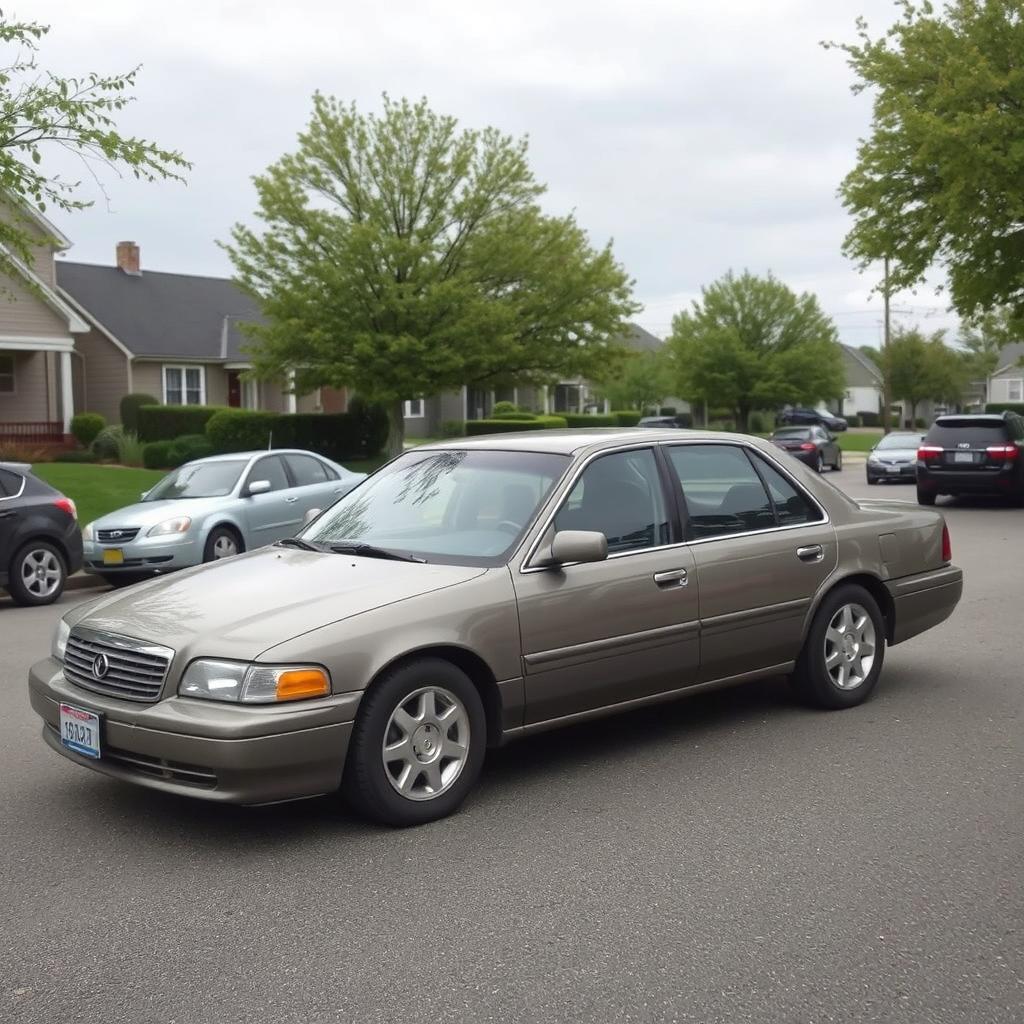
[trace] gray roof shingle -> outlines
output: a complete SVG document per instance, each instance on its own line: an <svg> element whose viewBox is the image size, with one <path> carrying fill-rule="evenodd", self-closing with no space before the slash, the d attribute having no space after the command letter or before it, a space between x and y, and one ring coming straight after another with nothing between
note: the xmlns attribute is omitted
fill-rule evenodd
<svg viewBox="0 0 1024 1024"><path fill-rule="evenodd" d="M229 279L147 271L137 276L125 273L116 267L56 261L58 286L136 356L187 359L213 359L246 360L241 348L246 339L239 329L239 321L258 321L262 319L256 302Z"/></svg>

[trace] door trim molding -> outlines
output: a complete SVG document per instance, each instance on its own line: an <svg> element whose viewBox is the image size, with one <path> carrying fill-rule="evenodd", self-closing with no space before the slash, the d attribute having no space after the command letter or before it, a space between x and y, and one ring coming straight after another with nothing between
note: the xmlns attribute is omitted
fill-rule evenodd
<svg viewBox="0 0 1024 1024"><path fill-rule="evenodd" d="M673 643L678 637L690 634L698 635L701 623L697 619L642 631L524 655L523 659L527 674L536 674L553 669L559 669L616 653L631 653L638 649L651 648Z"/></svg>

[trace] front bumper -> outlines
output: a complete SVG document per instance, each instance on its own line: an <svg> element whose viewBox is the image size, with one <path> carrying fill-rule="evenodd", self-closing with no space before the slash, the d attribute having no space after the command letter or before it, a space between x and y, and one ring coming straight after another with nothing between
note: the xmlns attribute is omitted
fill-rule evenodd
<svg viewBox="0 0 1024 1024"><path fill-rule="evenodd" d="M885 464L875 464L868 462L866 466L866 474L869 480L915 481L917 473L916 463L912 461L907 463L899 463L891 465Z"/></svg>
<svg viewBox="0 0 1024 1024"><path fill-rule="evenodd" d="M29 678L30 704L43 720L43 738L52 748L75 763L115 778L171 793L227 803L260 804L298 799L335 791L340 786L349 739L361 693L337 694L321 700L275 705L245 706L174 697L150 705L101 696L71 685L64 677L60 662L48 657L31 668ZM96 760L78 755L61 745L59 737L59 705L62 701L101 715L101 758Z"/></svg>
<svg viewBox="0 0 1024 1024"><path fill-rule="evenodd" d="M893 600L894 614L893 633L890 643L897 644L920 634L945 620L952 614L962 595L963 583L963 572L959 567L951 566L886 582L886 586Z"/></svg>
<svg viewBox="0 0 1024 1024"><path fill-rule="evenodd" d="M147 537L143 535L124 543L103 543L93 540L84 541L84 570L89 573L110 574L171 571L200 564L203 560L203 547L199 540L186 535ZM119 550L122 554L123 562L107 564L104 560L104 551Z"/></svg>

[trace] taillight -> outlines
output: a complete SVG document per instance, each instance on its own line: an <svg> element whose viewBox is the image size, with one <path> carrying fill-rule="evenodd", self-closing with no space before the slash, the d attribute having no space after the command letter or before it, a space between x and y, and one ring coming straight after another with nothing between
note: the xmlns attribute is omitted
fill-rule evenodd
<svg viewBox="0 0 1024 1024"><path fill-rule="evenodd" d="M816 448L815 444L809 442L805 442L800 445L800 449L804 451L814 451Z"/></svg>
<svg viewBox="0 0 1024 1024"><path fill-rule="evenodd" d="M60 497L53 502L54 505L66 513L73 519L77 519L77 510L73 501L66 497Z"/></svg>
<svg viewBox="0 0 1024 1024"><path fill-rule="evenodd" d="M1019 449L1014 445L987 446L986 453L989 458L994 460L1001 461L1013 460L1018 457Z"/></svg>
<svg viewBox="0 0 1024 1024"><path fill-rule="evenodd" d="M944 521L942 536L942 558L943 562L948 563L952 561L951 541L948 526Z"/></svg>
<svg viewBox="0 0 1024 1024"><path fill-rule="evenodd" d="M922 446L918 448L917 456L920 461L927 461L939 458L945 450L941 447L933 446Z"/></svg>

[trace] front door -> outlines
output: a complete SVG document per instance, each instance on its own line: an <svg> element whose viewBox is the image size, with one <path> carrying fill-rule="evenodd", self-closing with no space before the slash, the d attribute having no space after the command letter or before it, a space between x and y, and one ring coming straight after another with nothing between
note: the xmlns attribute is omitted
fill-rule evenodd
<svg viewBox="0 0 1024 1024"><path fill-rule="evenodd" d="M232 408L242 408L242 384L240 371L236 370L226 370L227 378L228 406Z"/></svg>
<svg viewBox="0 0 1024 1024"><path fill-rule="evenodd" d="M527 726L684 687L697 681L699 665L698 607L693 557L685 546L673 545L675 528L653 448L637 448L603 455L590 462L561 505L545 539L556 530L590 530L605 533L610 548L607 561L514 572L522 644Z"/></svg>
<svg viewBox="0 0 1024 1024"><path fill-rule="evenodd" d="M700 582L701 680L709 681L785 665L797 659L802 641L803 625L813 597L837 565L837 545L834 532L820 506L766 458L742 444L722 443L666 445L665 452L681 486L685 502L687 535Z"/></svg>
<svg viewBox="0 0 1024 1024"><path fill-rule="evenodd" d="M248 547L262 546L296 534L301 525L303 515L296 490L290 483L280 456L273 455L260 458L251 468L242 492L246 502L245 513L248 526ZM247 493L252 482L267 480L271 486L270 490L255 494Z"/></svg>

